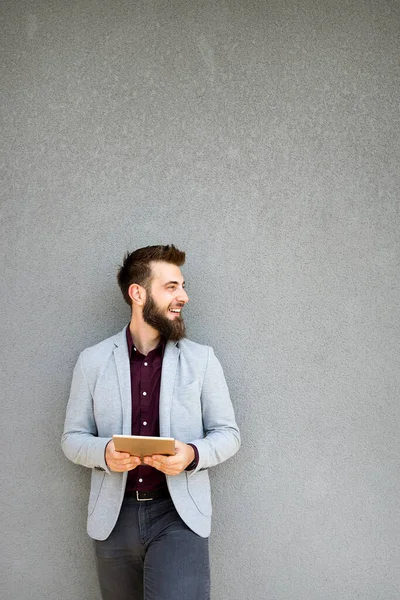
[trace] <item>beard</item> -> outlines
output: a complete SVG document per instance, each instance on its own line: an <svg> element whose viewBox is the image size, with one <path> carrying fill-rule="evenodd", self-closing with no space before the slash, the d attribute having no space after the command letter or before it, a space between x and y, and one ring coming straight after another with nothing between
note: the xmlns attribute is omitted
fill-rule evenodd
<svg viewBox="0 0 400 600"><path fill-rule="evenodd" d="M164 339L174 341L178 341L183 338L186 334L185 324L183 319L180 315L171 320L163 314L152 297L150 292L148 290L146 300L143 309L143 317L144 321L159 332Z"/></svg>

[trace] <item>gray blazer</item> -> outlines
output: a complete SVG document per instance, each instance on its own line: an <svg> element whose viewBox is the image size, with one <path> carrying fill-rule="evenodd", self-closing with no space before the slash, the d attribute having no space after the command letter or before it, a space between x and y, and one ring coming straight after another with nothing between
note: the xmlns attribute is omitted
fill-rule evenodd
<svg viewBox="0 0 400 600"><path fill-rule="evenodd" d="M167 342L163 360L160 394L160 436L173 437L183 442L196 444L199 452L199 463L195 470L174 476L166 476L168 488L176 509L183 520L194 532L203 537L210 535L212 510L209 478L207 469L229 458L240 448L240 437L222 368L212 349L185 339L178 342ZM62 447L65 454L71 461L92 469L91 485L88 508L87 531L93 539L103 540L108 537L115 526L123 500L128 473L110 472L105 461L105 448L113 434L131 434L131 400L130 367L125 329L121 332L82 352L75 366L62 439Z"/></svg>

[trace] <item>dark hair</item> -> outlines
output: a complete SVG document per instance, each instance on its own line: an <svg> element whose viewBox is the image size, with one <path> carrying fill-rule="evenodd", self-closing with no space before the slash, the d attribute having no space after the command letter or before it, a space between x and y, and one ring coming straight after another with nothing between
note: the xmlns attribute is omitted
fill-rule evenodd
<svg viewBox="0 0 400 600"><path fill-rule="evenodd" d="M129 286L135 283L147 288L151 282L152 274L150 262L154 261L170 263L179 266L183 265L185 261L185 252L179 250L173 245L156 245L137 249L131 253L127 252L124 257L123 263L118 272L117 279L120 288L126 302L131 306L131 299L128 293Z"/></svg>

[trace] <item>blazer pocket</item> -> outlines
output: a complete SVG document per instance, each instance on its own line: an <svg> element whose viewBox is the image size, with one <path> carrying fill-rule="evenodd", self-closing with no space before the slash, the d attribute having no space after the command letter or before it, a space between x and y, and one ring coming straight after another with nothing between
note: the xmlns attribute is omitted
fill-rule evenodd
<svg viewBox="0 0 400 600"><path fill-rule="evenodd" d="M199 380L195 380L189 384L182 386L176 388L176 392L175 393L178 398L189 396L193 395L196 391L198 392L200 388L200 382Z"/></svg>
<svg viewBox="0 0 400 600"><path fill-rule="evenodd" d="M90 516L93 512L97 503L98 498L103 484L106 473L92 470L91 486L88 505L88 513Z"/></svg>
<svg viewBox="0 0 400 600"><path fill-rule="evenodd" d="M195 380L189 384L175 388L171 409L171 430L176 438L181 441L188 442L195 438L199 437L199 432L203 432L202 425L202 416L200 396L200 380Z"/></svg>
<svg viewBox="0 0 400 600"><path fill-rule="evenodd" d="M186 472L187 485L189 494L200 513L208 517L212 515L211 491L208 471L204 469L199 471L191 476Z"/></svg>

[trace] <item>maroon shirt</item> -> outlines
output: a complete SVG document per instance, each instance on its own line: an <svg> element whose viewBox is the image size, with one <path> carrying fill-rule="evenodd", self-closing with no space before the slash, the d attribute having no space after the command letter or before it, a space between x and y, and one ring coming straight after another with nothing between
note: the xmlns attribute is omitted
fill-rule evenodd
<svg viewBox="0 0 400 600"><path fill-rule="evenodd" d="M131 435L159 436L159 402L162 366L163 357L165 346L165 341L161 341L159 345L145 356L138 351L134 345L130 331L128 326L126 332L130 365L132 410L132 424ZM141 465L128 472L126 491L150 491L167 487L165 474L152 467L145 465ZM193 447L195 454L195 460L188 466L187 470L196 468L198 460L198 451L195 445L189 444Z"/></svg>
<svg viewBox="0 0 400 600"><path fill-rule="evenodd" d="M135 347L128 327L126 331L130 364L132 408L132 435L159 436L159 402L162 362L165 345L163 341L153 350L145 356L138 351ZM138 490L143 491L149 491L166 487L166 479L163 473L152 467L145 465L141 465L128 473L126 491Z"/></svg>

